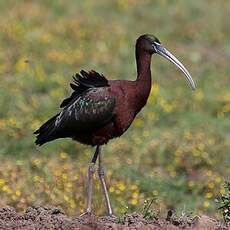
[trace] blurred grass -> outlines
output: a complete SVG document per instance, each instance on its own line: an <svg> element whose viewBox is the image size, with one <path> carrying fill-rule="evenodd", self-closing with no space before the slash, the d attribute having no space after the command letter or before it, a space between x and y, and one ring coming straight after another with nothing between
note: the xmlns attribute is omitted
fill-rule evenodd
<svg viewBox="0 0 230 230"><path fill-rule="evenodd" d="M142 33L151 33L159 37L163 44L178 57L188 68L197 84L197 90L193 93L186 84L181 74L175 67L158 56L153 57L152 71L154 84L147 106L138 116L128 132L120 138L112 141L102 149L107 170L112 200L116 212L125 212L127 205L131 211L142 206L145 199L157 195L160 200L160 209L170 208L215 214L216 206L214 199L219 193L223 193L223 180L229 180L230 170L229 139L229 117L230 105L229 82L230 34L229 25L230 3L224 0L178 1L160 0L152 1L148 0L140 1L135 0L97 1L28 1L24 1L0 1L0 108L0 139L1 143L0 154L0 206L12 205L21 210L29 205L51 203L59 205L70 214L82 212L85 205L85 185L87 164L94 150L66 139L53 142L41 148L35 147L33 132L41 124L58 111L58 107L62 99L71 93L69 83L73 74L81 69L94 69L102 73L110 79L136 79L134 52L135 39ZM98 182L96 188L95 206L98 214L104 213L104 208Z"/></svg>

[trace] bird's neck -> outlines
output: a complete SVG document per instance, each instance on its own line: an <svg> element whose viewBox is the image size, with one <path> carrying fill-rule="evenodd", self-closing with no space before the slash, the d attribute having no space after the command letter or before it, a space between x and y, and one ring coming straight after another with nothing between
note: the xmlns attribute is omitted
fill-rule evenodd
<svg viewBox="0 0 230 230"><path fill-rule="evenodd" d="M143 51L138 51L140 50L136 49L136 55L137 73L137 78L136 80L138 89L146 100L147 100L148 97L151 89L151 71L150 67L151 63L151 55Z"/></svg>
<svg viewBox="0 0 230 230"><path fill-rule="evenodd" d="M151 63L151 55L145 52L138 52L138 49L136 52L136 57L137 73L137 77L136 81L140 81L149 82L151 83L151 71L150 67Z"/></svg>

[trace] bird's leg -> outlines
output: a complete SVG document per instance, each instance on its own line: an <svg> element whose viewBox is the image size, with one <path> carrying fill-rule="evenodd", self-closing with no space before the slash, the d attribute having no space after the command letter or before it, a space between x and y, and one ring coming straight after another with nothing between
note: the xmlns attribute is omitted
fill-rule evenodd
<svg viewBox="0 0 230 230"><path fill-rule="evenodd" d="M95 164L99 153L100 151L100 146L98 145L91 161L88 168L88 173L87 190L87 209L85 213L81 214L81 216L85 215L86 214L91 214L92 212L92 201L93 185L93 176L96 170L95 168Z"/></svg>
<svg viewBox="0 0 230 230"><path fill-rule="evenodd" d="M109 197L107 188L105 180L105 175L104 168L102 162L101 154L99 151L99 162L98 173L101 183L103 190L103 194L104 192L105 199L107 210L109 216L115 218L115 216L113 214L111 205Z"/></svg>

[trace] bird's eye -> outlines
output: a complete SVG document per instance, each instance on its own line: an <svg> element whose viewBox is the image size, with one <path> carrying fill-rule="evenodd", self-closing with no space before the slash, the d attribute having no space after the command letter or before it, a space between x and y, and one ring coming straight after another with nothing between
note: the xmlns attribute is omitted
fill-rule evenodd
<svg viewBox="0 0 230 230"><path fill-rule="evenodd" d="M161 43L159 43L155 41L154 41L152 45L152 46L156 53L158 52L158 47L161 46Z"/></svg>

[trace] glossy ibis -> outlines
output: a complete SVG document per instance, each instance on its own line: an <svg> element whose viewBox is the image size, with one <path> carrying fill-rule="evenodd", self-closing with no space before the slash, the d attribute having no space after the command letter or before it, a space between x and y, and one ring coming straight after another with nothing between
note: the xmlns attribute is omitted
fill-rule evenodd
<svg viewBox="0 0 230 230"><path fill-rule="evenodd" d="M105 198L106 205L109 217L113 215L104 176L104 170L101 157L101 146L107 143L110 139L121 136L129 127L137 114L143 107L146 103L151 89L151 71L150 67L152 54L156 53L162 56L177 66L183 73L193 89L195 89L195 83L187 70L180 61L164 48L160 41L155 36L145 34L139 37L136 42L136 53L137 77L135 81L121 80L108 80L102 75L93 70L86 72L82 70L73 77L73 81L70 85L73 90L72 95L64 100L60 106L63 110L54 116L41 126L34 134L37 134L35 144L40 145L59 138L69 137L82 143L87 145L96 146L96 150L89 165L88 172L88 181L87 208L86 213L92 213L93 175L95 171L95 164L98 157L99 160L98 174L101 182Z"/></svg>

